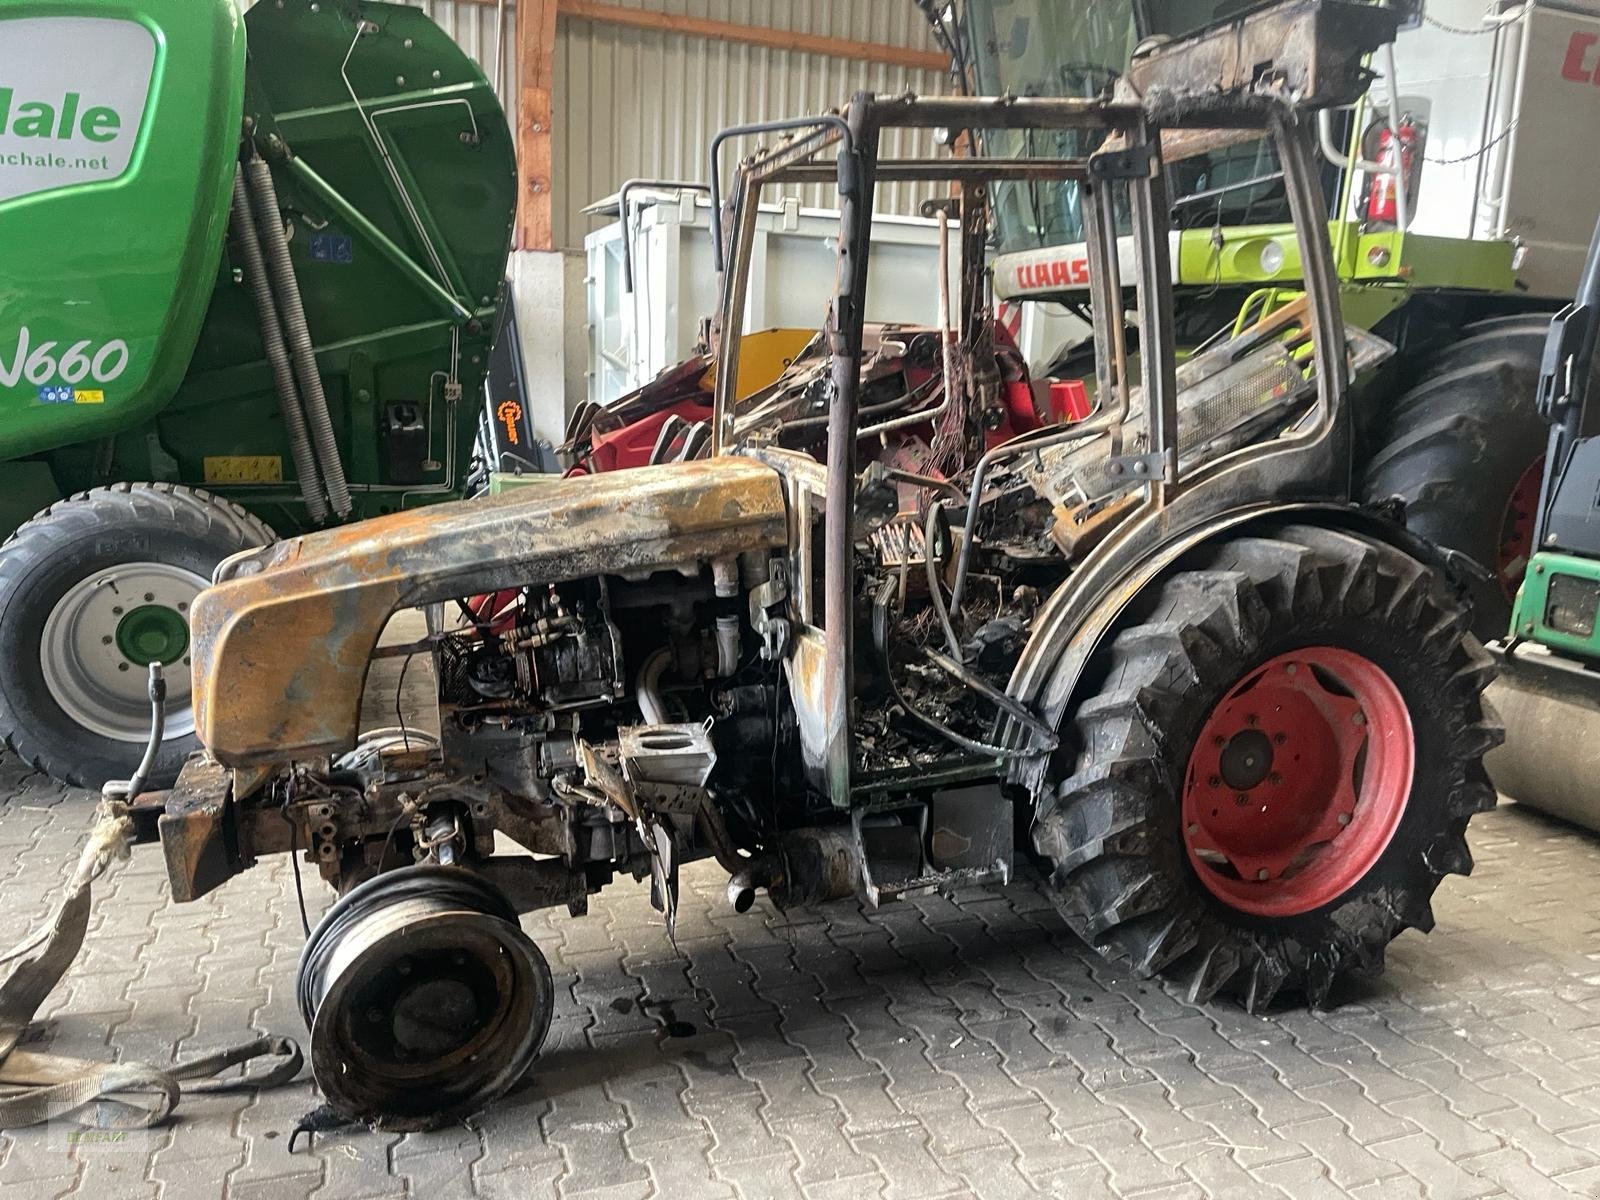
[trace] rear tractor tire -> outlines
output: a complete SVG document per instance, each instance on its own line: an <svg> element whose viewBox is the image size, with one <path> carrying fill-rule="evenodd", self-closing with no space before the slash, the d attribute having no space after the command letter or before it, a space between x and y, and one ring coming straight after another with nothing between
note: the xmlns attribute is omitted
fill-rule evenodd
<svg viewBox="0 0 1600 1200"><path fill-rule="evenodd" d="M1078 707L1061 755L1060 783L1034 822L1034 846L1051 862L1054 897L1070 927L1109 959L1174 980L1196 1004L1224 990L1257 1012L1282 991L1321 1007L1341 973L1381 971L1387 944L1405 928L1431 929L1430 899L1444 875L1472 869L1464 832L1471 817L1497 801L1480 760L1500 739L1479 705L1493 663L1467 628L1467 610L1429 568L1383 542L1324 527L1289 525L1202 548L1158 587L1092 665L1101 690Z"/></svg>
<svg viewBox="0 0 1600 1200"><path fill-rule="evenodd" d="M274 541L270 528L237 506L206 492L166 483L121 483L74 495L25 522L0 549L0 737L26 762L64 782L96 789L109 779L129 778L140 761L149 735L148 663L159 660L166 670L168 693L164 744L151 776L152 787L170 783L197 742L190 699L188 608L224 557Z"/></svg>
<svg viewBox="0 0 1600 1200"><path fill-rule="evenodd" d="M1530 555L1548 428L1536 413L1535 398L1548 314L1489 319L1466 327L1462 338L1436 353L1423 369L1419 381L1376 419L1375 450L1365 467L1359 490L1364 500L1375 503L1397 496L1404 502L1407 527L1433 542L1467 554L1494 578L1472 582L1474 631L1482 642L1506 637L1512 603Z"/></svg>

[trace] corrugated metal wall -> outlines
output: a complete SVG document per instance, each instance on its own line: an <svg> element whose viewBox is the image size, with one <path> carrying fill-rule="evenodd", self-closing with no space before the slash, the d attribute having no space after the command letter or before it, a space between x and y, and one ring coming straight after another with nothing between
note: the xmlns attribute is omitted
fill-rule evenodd
<svg viewBox="0 0 1600 1200"><path fill-rule="evenodd" d="M580 213L584 205L610 194L629 176L705 179L709 139L719 129L732 124L823 111L863 88L885 94L944 92L948 84L941 73L710 40L668 32L635 29L563 17L558 22L554 108L555 233L558 247L577 249L596 222ZM936 49L911 0L762 0L619 0L630 7L922 50ZM494 77L496 10L493 4L459 0L404 0L425 11ZM500 92L513 128L516 120L516 3L507 0ZM910 213L934 190L931 186L885 185L876 206L882 211ZM924 150L907 133L895 133L883 143L886 156ZM823 188L804 189L803 203L833 207L835 202ZM729 169L737 148L728 148L724 169Z"/></svg>
<svg viewBox="0 0 1600 1200"><path fill-rule="evenodd" d="M554 150L557 245L577 248L595 223L579 212L585 204L610 194L629 176L706 179L708 171L707 149L714 132L733 124L824 111L862 89L888 94L943 92L946 80L939 73L562 18L557 31ZM871 0L842 4L827 0L797 0L751 4L738 0L644 0L633 7L923 50L935 48L911 0ZM932 189L886 184L877 206L882 211L911 212ZM884 141L884 154L912 153L909 135L897 133ZM835 200L821 188L804 189L803 203L835 207ZM724 170L751 145L726 150Z"/></svg>

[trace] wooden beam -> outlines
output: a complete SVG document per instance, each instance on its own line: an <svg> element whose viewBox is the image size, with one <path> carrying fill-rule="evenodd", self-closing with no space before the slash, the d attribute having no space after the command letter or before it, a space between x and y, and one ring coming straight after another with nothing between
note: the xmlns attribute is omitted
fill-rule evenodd
<svg viewBox="0 0 1600 1200"><path fill-rule="evenodd" d="M619 26L758 46L930 71L948 71L950 60L944 53L878 44L774 28L755 26L625 7L593 0L545 0L559 9L563 17Z"/></svg>
<svg viewBox="0 0 1600 1200"><path fill-rule="evenodd" d="M548 251L555 249L552 196L553 186L551 121L557 0L520 0L518 7L518 64L519 114L517 141L519 188L518 223L520 247L525 250Z"/></svg>

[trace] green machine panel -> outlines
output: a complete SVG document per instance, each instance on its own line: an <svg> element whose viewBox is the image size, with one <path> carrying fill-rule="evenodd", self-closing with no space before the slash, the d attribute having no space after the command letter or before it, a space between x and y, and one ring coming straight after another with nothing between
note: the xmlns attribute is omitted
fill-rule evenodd
<svg viewBox="0 0 1600 1200"><path fill-rule="evenodd" d="M244 506L284 535L310 527L253 297L230 232L230 200L241 156L261 155L269 168L335 440L357 518L460 495L470 454L511 239L516 199L514 143L498 98L479 66L418 8L369 0L269 0L240 17L233 0L0 0L0 536L56 498L117 480L181 483L207 489Z"/></svg>
<svg viewBox="0 0 1600 1200"><path fill-rule="evenodd" d="M243 93L245 54L243 27L232 0L0 0L0 456L12 457L114 432L148 418L166 403L187 371L224 241Z"/></svg>
<svg viewBox="0 0 1600 1200"><path fill-rule="evenodd" d="M398 4L278 0L253 6L246 18L250 54L243 115L254 145L271 167L289 238L289 250L358 518L458 495L476 424L510 246L516 201L515 147L503 110L481 68L421 10ZM220 280L184 382L153 430L161 461L144 462L144 443L118 444L119 471L134 477L165 469L251 508L283 534L303 528L305 519L248 288ZM396 451L402 436L418 443L406 463Z"/></svg>

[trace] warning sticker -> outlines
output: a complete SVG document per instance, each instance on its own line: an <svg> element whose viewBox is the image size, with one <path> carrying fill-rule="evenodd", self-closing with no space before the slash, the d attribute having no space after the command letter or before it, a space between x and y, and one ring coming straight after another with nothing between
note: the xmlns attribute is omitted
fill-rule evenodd
<svg viewBox="0 0 1600 1200"><path fill-rule="evenodd" d="M42 404L103 404L105 400L104 390L95 389L84 389L63 385L38 387L38 402Z"/></svg>
<svg viewBox="0 0 1600 1200"><path fill-rule="evenodd" d="M269 455L229 455L225 456L206 456L203 461L204 481L209 484L279 483L283 480L281 457Z"/></svg>

